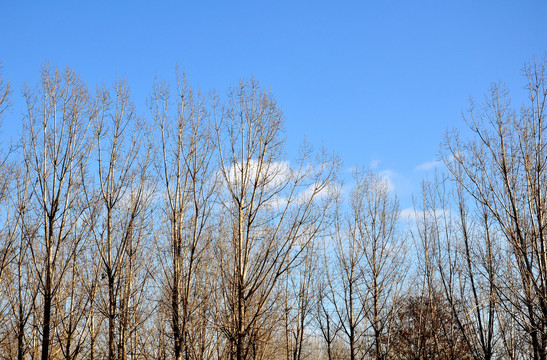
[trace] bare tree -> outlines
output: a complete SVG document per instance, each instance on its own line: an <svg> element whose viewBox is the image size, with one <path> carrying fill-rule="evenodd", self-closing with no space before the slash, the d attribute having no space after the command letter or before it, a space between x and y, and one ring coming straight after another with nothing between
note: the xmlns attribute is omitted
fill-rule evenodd
<svg viewBox="0 0 547 360"><path fill-rule="evenodd" d="M423 181L423 200L419 234L423 252L422 260L430 263L422 265L431 274L425 284L429 287L422 293L429 294L433 291L444 298L452 313L452 318L460 332L457 336L466 342L466 346L475 359L490 359L494 357L497 338L497 298L495 284L499 275L502 261L502 252L495 229L491 225L488 213L484 208L470 208L465 193L458 183L448 183L449 179L436 173L433 182Z"/></svg>
<svg viewBox="0 0 547 360"><path fill-rule="evenodd" d="M329 273L327 256L325 256L324 262L320 262L325 265L322 271L318 272L317 287L316 289L317 295L316 309L314 315L316 323L323 341L327 357L328 360L333 360L338 358L336 352L335 346L341 326L336 315L331 295L331 289L329 281Z"/></svg>
<svg viewBox="0 0 547 360"><path fill-rule="evenodd" d="M332 261L334 262L333 269L327 273L328 278L329 296L341 330L349 347L349 358L353 360L363 358L365 354L363 347L366 324L366 309L365 304L369 296L364 278L360 272L360 268L365 256L363 248L357 233L352 233L351 229L356 230L355 222L357 218L345 217L340 212L335 223L335 228ZM349 224L345 222L349 219Z"/></svg>
<svg viewBox="0 0 547 360"><path fill-rule="evenodd" d="M210 350L206 340L212 337L209 333L209 311L208 276L206 267L210 267L212 263L206 263L212 230L211 216L216 187L213 159L214 150L213 135L204 99L187 85L185 77L180 78L177 70L177 81L176 112L174 119L169 112L171 97L166 86L157 82L151 100L151 109L161 142L161 157L157 165L158 173L163 185L161 190L164 194L163 216L162 223L166 224L163 232L167 240L162 257L164 282L167 292L166 308L170 318L174 355L175 359L207 359Z"/></svg>
<svg viewBox="0 0 547 360"><path fill-rule="evenodd" d="M462 141L456 133L448 134L446 144L447 155L453 157L453 163L448 164L452 175L479 205L487 209L492 222L501 232L507 243L507 255L513 259L514 269L507 272L518 277L509 277L498 293L502 298L501 305L514 311L515 320L528 335L532 352L529 356L535 359L547 359L547 351L547 244L545 233L547 208L546 203L546 177L545 108L547 93L545 82L545 72L546 60L539 64L535 62L525 66L524 71L527 81L529 105L522 107L519 114L511 108L508 91L498 85L493 85L483 107L477 108L472 104L467 122L475 137L469 141Z"/></svg>
<svg viewBox="0 0 547 360"><path fill-rule="evenodd" d="M0 329L9 333L1 336L2 352L8 358L22 359L29 351L29 321L33 313L37 292L37 287L33 277L29 251L29 244L34 240L36 229L36 223L27 223L28 218L27 213L31 195L28 172L24 172L23 167L17 167L13 176L14 186L10 187L10 194L7 207L14 210L5 214L5 226L2 232L4 241L12 246L12 257L6 267L3 280L0 284L4 296L2 300L6 300L7 312L3 320L4 327Z"/></svg>
<svg viewBox="0 0 547 360"><path fill-rule="evenodd" d="M98 188L94 192L93 197L88 200L96 206L94 224L92 229L95 248L100 257L100 282L96 306L106 319L108 328L107 333L108 359L125 359L127 355L127 345L130 335L129 327L131 319L139 310L136 303L135 314L129 314L131 300L136 291L140 292L144 290L137 282L136 276L145 270L142 266L142 257L145 253L143 240L143 231L147 226L147 214L152 192L148 178L148 166L150 159L150 148L147 144L144 124L136 116L126 80L115 82L112 96L107 88L99 91L99 109L97 120L94 124L94 135L96 147Z"/></svg>
<svg viewBox="0 0 547 360"><path fill-rule="evenodd" d="M280 295L284 308L282 312L283 315L286 359L298 360L308 358L311 352L309 348L309 339L312 334L311 329L311 324L316 306L316 285L320 262L319 249L317 245L317 241L313 241L304 249L301 255L301 260L295 268L289 270L286 274L285 279L280 289Z"/></svg>
<svg viewBox="0 0 547 360"><path fill-rule="evenodd" d="M28 203L29 194L28 189L28 181L23 180L24 176L20 176L22 170L6 157L0 165L0 216L1 220L0 227L0 287L5 295L0 297L0 322L6 326L0 326L0 348L13 348L14 340L11 334L15 333L13 328L7 325L13 320L13 302L17 294L18 275L19 271L27 273L21 268L25 267L22 263L25 259L24 254L28 254L24 232L24 217L25 207Z"/></svg>
<svg viewBox="0 0 547 360"><path fill-rule="evenodd" d="M89 319L87 316L90 310L91 300L85 288L87 279L83 276L85 268L91 265L85 261L85 257L82 256L85 249L83 246L71 259L65 274L65 281L58 294L54 306L58 314L58 322L55 334L61 357L65 359L77 359L83 357L84 346L89 335L86 324Z"/></svg>
<svg viewBox="0 0 547 360"><path fill-rule="evenodd" d="M228 101L219 114L219 107L214 107L216 140L220 165L219 173L223 181L219 204L219 210L222 214L217 253L220 270L223 301L218 313L222 318L219 324L228 341L230 358L235 359L259 358L267 340L271 337L273 325L268 315L273 313L272 294L283 275L294 265L309 242L322 227L321 223L328 204L327 189L337 170L337 164L325 154L315 166L308 162L309 149L303 148L300 159L296 166L292 166L283 159L283 141L281 137L283 116L273 97L263 92L255 80L246 80L228 92Z"/></svg>
<svg viewBox="0 0 547 360"><path fill-rule="evenodd" d="M384 359L388 354L392 336L390 330L401 294L406 273L406 266L405 262L406 248L403 236L398 232L397 223L399 216L399 205L397 197L392 193L388 183L373 172L355 172L356 186L351 200L350 211L352 221L349 225L350 232L358 237L364 250L365 261L361 266L361 273L365 280L367 291L370 296L365 306L367 307L366 315L372 331L372 347L371 352L376 359Z"/></svg>
<svg viewBox="0 0 547 360"><path fill-rule="evenodd" d="M8 156L2 150L0 153L0 203L4 204L7 199L9 188L13 179L10 175L14 170L8 161ZM13 255L12 249L13 241L9 235L6 236L6 231L4 230L0 236L2 237L0 248L0 283L1 285L4 270ZM3 114L10 104L11 87L9 82L4 80L1 72L2 68L0 62L0 121L2 120ZM7 229L8 225L13 221L7 213L4 216L6 221L2 224L3 228ZM4 205L2 208L3 211L8 211L9 207Z"/></svg>
<svg viewBox="0 0 547 360"><path fill-rule="evenodd" d="M391 338L390 330L406 271L404 262L405 252L405 244L397 233L397 222L399 214L398 201L396 197L391 191L387 182L369 170L355 170L354 175L355 184L351 193L348 207L343 209L336 224L335 241L335 272L331 276L330 282L332 301L349 345L350 359L364 358L368 354L380 360L388 355Z"/></svg>
<svg viewBox="0 0 547 360"><path fill-rule="evenodd" d="M91 146L89 139L89 129L96 112L85 85L72 70L67 69L63 72L45 65L42 71L40 86L36 91L26 87L24 94L28 106L24 121L23 140L23 149L25 166L29 171L36 195L29 207L39 224L39 229L33 242L29 248L41 295L39 299L42 313L41 324L42 331L41 356L43 360L56 356L57 348L51 353L52 336L59 320L51 315L56 314L55 307L67 273L84 240L83 234L85 226L81 225L82 215L88 205L80 196Z"/></svg>
<svg viewBox="0 0 547 360"><path fill-rule="evenodd" d="M439 352L447 353L448 358L470 358L472 353L470 349L470 336L466 314L459 312L463 310L462 297L454 290L458 284L455 276L465 270L459 262L459 258L453 252L461 250L454 245L459 241L450 214L449 198L441 181L430 182L422 180L421 202L415 201L414 220L410 231L416 246L417 267L415 271L415 283L403 304L396 327L398 332L412 331L413 335L407 339L400 339L406 335L398 335L396 351L400 352L406 346L405 353L412 358L430 358Z"/></svg>

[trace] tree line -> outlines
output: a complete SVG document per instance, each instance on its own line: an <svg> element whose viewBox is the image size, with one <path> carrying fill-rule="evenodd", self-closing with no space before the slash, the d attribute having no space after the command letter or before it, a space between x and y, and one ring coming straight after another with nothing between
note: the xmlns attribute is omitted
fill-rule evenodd
<svg viewBox="0 0 547 360"><path fill-rule="evenodd" d="M403 219L396 194L379 174L359 166L348 185L343 184L340 173L341 161L334 153L303 143L294 157L287 157L284 141L284 116L273 95L265 91L255 79L245 79L221 94L212 91L206 96L188 84L184 75L177 72L173 86L156 78L147 103L147 114L139 115L125 79L91 90L73 70L43 65L39 84L22 88L25 107L20 116L9 110L14 91L0 73L0 118L21 124L19 140L0 153L0 359L352 359L547 359L547 149L545 60L524 65L528 101L519 109L512 108L508 90L494 83L482 104L471 104L465 118L471 136L450 130L442 141L441 156L446 170L423 182L411 216Z"/></svg>

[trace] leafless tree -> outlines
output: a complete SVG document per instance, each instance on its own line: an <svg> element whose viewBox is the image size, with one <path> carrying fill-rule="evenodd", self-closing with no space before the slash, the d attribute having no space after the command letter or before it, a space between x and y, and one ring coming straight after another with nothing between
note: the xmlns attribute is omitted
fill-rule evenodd
<svg viewBox="0 0 547 360"><path fill-rule="evenodd" d="M1 284L5 267L8 265L13 254L12 248L13 242L10 236L5 231L13 220L11 218L14 214L8 214L9 206L2 206L2 211L4 219L2 226L5 230L1 232L0 257L0 284ZM0 203L4 204L8 199L9 188L13 180L12 176L10 176L15 170L8 161L8 156L2 151L0 151ZM0 121L2 121L3 114L10 104L10 100L11 88L10 83L4 80L1 72L2 68L0 62Z"/></svg>
<svg viewBox="0 0 547 360"><path fill-rule="evenodd" d="M4 215L15 214L15 216L5 216L5 226L2 232L4 241L13 246L12 253L13 257L7 265L4 278L0 283L7 310L3 319L4 327L0 328L9 333L2 336L2 349L1 353L5 353L5 358L13 358L22 359L29 351L29 321L33 312L38 289L32 272L29 250L29 244L33 241L36 230L36 223L27 223L28 218L27 213L31 195L28 172L23 172L23 167L16 167L13 176L14 184L10 188L10 194L7 207L13 210Z"/></svg>
<svg viewBox="0 0 547 360"><path fill-rule="evenodd" d="M58 314L58 321L55 336L60 353L59 358L68 359L77 359L83 357L84 347L89 335L86 324L89 319L87 315L90 311L91 300L85 289L87 279L83 276L85 268L93 264L86 263L82 253L86 250L83 246L71 259L65 274L65 281L59 291L54 306Z"/></svg>
<svg viewBox="0 0 547 360"><path fill-rule="evenodd" d="M493 359L498 358L547 360L547 174L545 62L525 65L529 102L518 111L512 110L507 91L495 84L482 107L472 106L466 120L474 136L467 141L455 132L447 134L443 155L449 174L425 182L407 233L402 232L398 199L386 181L368 169L355 170L349 200L343 203L337 175L340 160L324 151L315 152L305 143L294 160L286 157L282 113L273 96L263 90L255 79L243 80L224 95L202 96L177 73L176 91L156 80L150 100L151 124L137 115L125 79L110 88L100 87L94 97L74 72L44 66L38 87L23 89L26 105L20 146L0 156L0 358L63 359L299 359ZM12 88L0 76L0 116L5 115ZM408 265L407 240L411 236L417 247Z"/></svg>
<svg viewBox="0 0 547 360"><path fill-rule="evenodd" d="M336 223L334 248L335 270L329 279L332 301L349 346L349 359L363 358L368 355L378 359L383 359L388 355L391 338L390 330L406 271L404 262L405 244L397 233L397 223L399 211L397 198L391 192L387 182L369 170L355 170L354 175L355 185L351 193L348 208L343 208Z"/></svg>
<svg viewBox="0 0 547 360"><path fill-rule="evenodd" d="M94 242L94 249L98 252L100 259L99 272L100 280L98 294L95 304L100 312L106 319L108 328L107 334L108 359L125 359L128 354L127 346L130 340L132 319L142 310L139 303L133 303L134 297L139 297L144 289L142 281L146 282L146 278L139 278L146 270L142 257L146 254L147 226L150 199L153 193L148 176L150 152L143 122L137 118L126 80L115 82L112 96L108 89L104 88L98 91L98 115L94 127L94 135L98 186L89 200L95 207L92 231ZM129 313L133 306L135 313Z"/></svg>
<svg viewBox="0 0 547 360"><path fill-rule="evenodd" d="M364 278L360 273L360 266L364 260L364 250L357 236L353 236L346 227L345 219L341 213L335 224L333 260L334 264L332 271L328 273L329 296L342 331L349 347L349 358L353 360L364 357L362 342L364 342L366 308L364 304L369 296Z"/></svg>
<svg viewBox="0 0 547 360"><path fill-rule="evenodd" d="M423 321L415 330L419 333L414 339L419 350L421 342L425 345L423 356L428 356L427 351L442 351L459 358L488 359L501 354L495 347L497 340L497 298L493 283L499 272L501 256L496 235L482 208L469 208L465 195L457 183L453 183L444 175L436 172L432 181L422 180L421 202L415 205L415 221L411 232L417 246L419 265L413 292L410 296L422 298L425 304L421 311L439 314L439 318L446 317L446 321L436 323L423 314Z"/></svg>
<svg viewBox="0 0 547 360"><path fill-rule="evenodd" d="M45 360L56 355L59 350L57 346L51 347L54 333L59 319L55 317L57 311L59 293L64 285L65 277L84 242L85 224L82 224L82 215L88 205L80 195L85 175L87 162L91 151L89 132L91 124L97 113L85 85L72 70L67 69L63 72L44 65L39 87L35 90L27 87L24 91L27 107L24 120L23 139L23 151L24 163L30 174L33 191L37 193L29 207L29 212L40 224L34 240L29 248L40 292L39 303L41 310L41 358Z"/></svg>
<svg viewBox="0 0 547 360"><path fill-rule="evenodd" d="M285 351L286 359L299 360L308 358L311 352L310 345L308 340L312 334L311 327L311 323L313 320L313 314L316 309L316 303L317 277L319 270L320 260L318 242L314 241L309 243L303 251L301 255L301 260L294 268L289 270L286 274L280 290L284 309L282 309L283 319Z"/></svg>
<svg viewBox="0 0 547 360"><path fill-rule="evenodd" d="M295 265L306 246L322 228L321 223L327 207L329 185L337 170L337 162L325 154L319 159L318 164L309 163L310 150L306 147L302 149L298 163L294 167L284 159L282 132L283 116L272 95L265 93L254 79L241 81L239 85L228 92L226 105L221 108L214 106L213 112L222 188L219 198L219 209L223 220L220 226L217 255L220 272L223 301L218 313L222 320L218 324L228 341L230 359L259 358L267 340L271 337L273 325L269 316L273 312L272 294L284 274Z"/></svg>
<svg viewBox="0 0 547 360"><path fill-rule="evenodd" d="M180 78L177 70L177 94L175 98L176 112L173 117L169 112L172 99L165 84L156 83L150 104L160 141L160 158L157 167L162 186L160 190L164 199L162 223L166 225L163 231L167 240L161 257L164 275L164 285L167 290L166 308L170 318L174 355L174 359L200 359L209 358L210 347L206 340L212 337L209 333L211 327L209 312L210 303L208 271L207 267L212 266L207 255L211 241L212 227L211 216L216 187L213 159L214 149L212 128L208 116L205 100L188 85L184 76Z"/></svg>
<svg viewBox="0 0 547 360"><path fill-rule="evenodd" d="M356 171L355 176L356 186L351 200L350 211L350 219L355 219L349 225L350 232L359 238L364 251L365 260L361 267L361 273L366 282L367 292L370 297L365 305L367 309L366 314L372 333L372 347L371 352L376 359L384 359L388 354L392 336L390 332L391 326L401 294L406 273L405 257L406 253L406 246L403 236L397 228L399 215L399 205L397 197L392 193L388 183L377 175L371 172L362 172Z"/></svg>
<svg viewBox="0 0 547 360"><path fill-rule="evenodd" d="M456 336L465 341L466 347L475 359L492 359L496 351L497 333L497 299L495 283L500 275L500 266L502 260L498 237L489 220L488 214L484 208L470 208L465 194L459 184L450 182L446 176L436 173L433 181L423 181L423 201L418 232L423 252L422 261L430 263L423 265L431 280L423 283L428 286L422 294L437 293L450 308L451 317L460 333Z"/></svg>
<svg viewBox="0 0 547 360"><path fill-rule="evenodd" d="M341 327L335 312L331 294L332 294L328 275L330 270L328 268L328 261L325 256L325 260L320 263L325 265L322 270L318 272L317 286L316 289L317 294L316 309L314 315L317 326L324 344L326 355L328 360L333 360L338 358L335 347L336 342Z"/></svg>
<svg viewBox="0 0 547 360"><path fill-rule="evenodd" d="M474 135L470 141L461 140L457 133L451 133L447 136L446 153L454 159L448 166L453 176L476 202L487 210L493 225L500 230L507 243L507 255L513 259L514 269L506 272L518 276L506 278L506 285L500 285L501 304L514 312L516 322L528 335L532 352L529 356L535 359L547 359L547 333L547 244L545 236L546 216L546 177L545 108L547 93L545 82L545 71L546 61L525 66L524 71L527 81L529 104L522 107L518 113L511 108L508 91L499 85L493 85L483 106L478 108L472 104L467 119L468 124Z"/></svg>

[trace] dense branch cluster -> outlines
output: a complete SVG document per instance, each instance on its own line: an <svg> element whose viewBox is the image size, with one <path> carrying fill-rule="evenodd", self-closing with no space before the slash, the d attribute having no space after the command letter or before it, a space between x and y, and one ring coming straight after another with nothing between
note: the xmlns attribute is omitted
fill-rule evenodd
<svg viewBox="0 0 547 360"><path fill-rule="evenodd" d="M495 84L482 106L472 106L466 117L472 136L447 133L442 154L447 171L424 183L411 217L403 219L396 194L387 181L369 169L357 168L349 185L341 185L338 157L303 144L294 160L285 157L283 115L274 97L263 90L255 79L243 80L224 94L204 96L189 86L184 76L177 73L175 87L156 80L143 115L138 114L125 80L91 91L75 72L44 66L39 85L22 89L26 106L21 119L11 119L21 111L8 111L13 94L9 82L0 76L0 116L9 121L21 121L20 139L0 158L0 359L377 359L547 359L547 147L545 63L524 66L529 100L518 112L512 109L508 92Z"/></svg>

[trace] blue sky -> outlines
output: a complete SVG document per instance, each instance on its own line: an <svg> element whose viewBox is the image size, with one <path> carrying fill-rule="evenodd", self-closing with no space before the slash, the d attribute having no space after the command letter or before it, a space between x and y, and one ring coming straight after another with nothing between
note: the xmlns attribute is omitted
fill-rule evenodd
<svg viewBox="0 0 547 360"><path fill-rule="evenodd" d="M285 112L288 156L304 138L316 146L324 145L338 153L344 162L344 169L367 164L390 176L404 208L411 205L411 194L418 191L420 179L428 173L419 165L436 160L444 133L449 128L464 126L461 114L471 96L480 101L491 82L502 81L510 88L516 105L524 101L522 65L534 56L541 58L547 50L547 2L541 1L208 1L193 2L175 1L4 1L0 7L0 59L3 63L3 74L14 86L12 111L5 116L2 132L3 143L14 137L21 119L20 90L23 83L35 85L39 79L40 66L45 60L61 66L70 65L92 87L97 83L111 84L115 77L126 76L142 115L147 116L145 100L151 89L155 74L165 80L173 80L176 63L185 71L191 84L205 91L212 88L222 91L243 77L253 76L275 95Z"/></svg>

